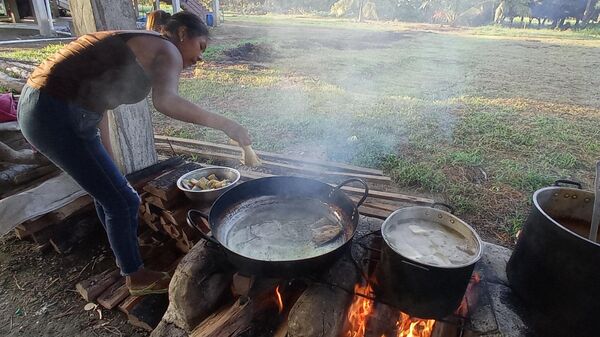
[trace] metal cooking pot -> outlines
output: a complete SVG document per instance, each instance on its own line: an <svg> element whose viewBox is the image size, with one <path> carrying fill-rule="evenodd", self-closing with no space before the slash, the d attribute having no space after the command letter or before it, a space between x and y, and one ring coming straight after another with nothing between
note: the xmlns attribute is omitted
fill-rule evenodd
<svg viewBox="0 0 600 337"><path fill-rule="evenodd" d="M223 249L231 263L242 273L278 277L289 277L305 275L312 272L321 272L330 264L336 260L352 240L358 225L359 215L358 208L368 196L368 185L360 179L349 179L334 187L312 179L296 177L278 176L252 180L236 186L219 197L213 205L208 216L197 210L189 210L187 219L189 225L198 229L203 237ZM351 182L357 182L363 185L365 190L361 200L355 205L351 199L341 191L342 187ZM211 234L205 233L194 219L195 214L207 220ZM322 233L333 233L330 238Z"/></svg>
<svg viewBox="0 0 600 337"><path fill-rule="evenodd" d="M453 313L458 307L464 295L476 263L481 257L483 245L477 233L466 223L452 214L433 207L416 206L399 209L390 215L382 225L381 232L384 241L381 258L377 271L377 283L375 291L378 298L392 305L413 316L426 319L441 319ZM448 264L423 260L409 255L396 241L394 231L401 230L410 230L410 226L418 223L435 227L444 226L443 230L447 231L458 237L463 237L470 250L470 254L459 262ZM436 203L432 206L443 204Z"/></svg>
<svg viewBox="0 0 600 337"><path fill-rule="evenodd" d="M533 207L524 225L515 248L507 265L507 274L511 287L524 301L529 307L530 318L535 329L542 336L573 336L584 337L598 336L600 327L600 244L588 240L594 201L594 193L582 190L579 183L564 180L560 180L552 187L547 187L536 191L533 196ZM578 188L565 187L560 184L574 185Z"/></svg>

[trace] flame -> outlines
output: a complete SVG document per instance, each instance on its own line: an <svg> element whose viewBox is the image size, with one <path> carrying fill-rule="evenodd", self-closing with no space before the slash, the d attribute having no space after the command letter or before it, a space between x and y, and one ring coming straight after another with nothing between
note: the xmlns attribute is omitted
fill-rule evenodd
<svg viewBox="0 0 600 337"><path fill-rule="evenodd" d="M275 292L277 300L278 309L279 313L282 313L283 309L283 303L281 294L279 290L279 286L277 286L275 290Z"/></svg>
<svg viewBox="0 0 600 337"><path fill-rule="evenodd" d="M348 313L347 319L349 327L346 337L364 337L366 329L367 319L373 310L373 301L360 296L355 296ZM354 290L356 294L366 295L371 293L372 289L370 284L363 286L356 284Z"/></svg>
<svg viewBox="0 0 600 337"><path fill-rule="evenodd" d="M345 337L364 337L366 330L369 316L373 314L374 308L374 304L372 300L361 296L355 296L348 313L347 318L349 327ZM380 337L431 337L435 320L425 320L411 317L401 312L399 319L396 323L397 329L397 336L388 336L384 334ZM371 294L372 290L371 285L362 286L357 283L354 290L356 294L367 295Z"/></svg>
<svg viewBox="0 0 600 337"><path fill-rule="evenodd" d="M397 324L398 328L398 333L397 337L430 337L432 333L435 320L427 320L410 317L410 316L406 314L401 312L400 317L396 324Z"/></svg>
<svg viewBox="0 0 600 337"><path fill-rule="evenodd" d="M462 300L458 308L455 312L458 316L463 317L467 317L469 310L469 306L467 298L469 294L473 291L473 287L480 282L481 278L479 274L476 272L472 274L472 275Z"/></svg>

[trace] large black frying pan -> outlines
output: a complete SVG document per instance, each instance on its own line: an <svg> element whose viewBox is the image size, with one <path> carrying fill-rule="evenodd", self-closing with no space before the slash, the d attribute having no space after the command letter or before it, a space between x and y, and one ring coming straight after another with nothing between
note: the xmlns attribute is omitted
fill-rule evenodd
<svg viewBox="0 0 600 337"><path fill-rule="evenodd" d="M308 273L322 271L342 254L351 241L358 225L359 215L358 208L368 196L368 185L360 179L349 179L334 187L312 179L296 177L277 176L252 180L239 185L226 192L215 201L208 216L197 210L189 210L187 220L189 225L198 229L204 238L221 247L225 252L230 262L240 271L245 274L278 277L302 276ZM365 190L361 200L356 204L340 189L345 185L352 182L357 182L363 185ZM204 232L195 219L195 215L205 218L209 223L210 234Z"/></svg>

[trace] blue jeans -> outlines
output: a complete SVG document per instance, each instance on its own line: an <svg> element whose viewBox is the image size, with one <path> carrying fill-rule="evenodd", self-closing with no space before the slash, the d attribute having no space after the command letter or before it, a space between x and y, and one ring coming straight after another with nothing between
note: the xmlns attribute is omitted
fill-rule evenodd
<svg viewBox="0 0 600 337"><path fill-rule="evenodd" d="M123 275L131 274L143 266L137 240L138 214L140 198L117 168L102 144L97 126L102 118L102 114L89 111L55 98L37 89L25 86L19 101L18 116L23 135L35 148L68 174L86 191L94 198L97 212L108 237L110 245Z"/></svg>

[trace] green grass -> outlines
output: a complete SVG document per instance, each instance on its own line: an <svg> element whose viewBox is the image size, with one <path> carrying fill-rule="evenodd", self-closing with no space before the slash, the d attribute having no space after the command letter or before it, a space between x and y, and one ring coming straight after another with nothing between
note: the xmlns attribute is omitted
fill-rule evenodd
<svg viewBox="0 0 600 337"><path fill-rule="evenodd" d="M214 30L212 42L204 55L206 62L195 69L193 77L181 79L180 92L182 96L212 111L236 120L248 128L257 149L278 152L298 153L370 167L383 168L399 187L409 193L426 193L453 205L460 216L482 231L488 240L510 244L527 213L532 192L560 178L579 180L589 187L593 180L593 167L600 149L600 96L596 94L600 79L594 71L600 54L600 42L588 33L527 30L494 27L442 32L424 32L414 25L399 23L358 23L343 19L280 16L228 17L226 24ZM229 140L222 132L174 121L156 113L157 131L167 135L221 142ZM263 45L272 53L271 57L257 62L232 62L223 52L247 43ZM54 45L41 49L8 50L1 56L38 63L61 47Z"/></svg>
<svg viewBox="0 0 600 337"><path fill-rule="evenodd" d="M217 38L204 57L209 62L196 69L195 78L182 80L180 91L183 96L216 112L239 121L251 131L256 149L278 152L291 151L318 154L327 159L384 169L399 186L409 191L431 193L455 206L457 213L488 234L485 238L510 244L528 209L532 192L559 178L569 178L590 184L593 179L592 169L600 149L600 100L595 92L600 80L591 70L600 54L592 39L581 45L582 37L573 32L540 32L553 40L563 39L564 44L543 41L535 42L517 32L508 39L491 39L481 33L492 35L496 29L507 35L517 29L490 28L458 33L438 34L402 31L404 25L360 24L349 21L308 17L261 16L236 18L233 26L223 26L214 31ZM223 52L249 42L268 45L275 53L275 58L263 61L260 65L227 63ZM177 123L174 135L226 142L226 136L220 132ZM569 63L569 72L561 70ZM556 83L559 72L561 85Z"/></svg>
<svg viewBox="0 0 600 337"><path fill-rule="evenodd" d="M60 44L53 44L40 48L25 48L19 49L15 48L10 50L4 51L0 53L0 57L5 58L26 62L37 64L40 63L63 47L65 45L58 43Z"/></svg>
<svg viewBox="0 0 600 337"><path fill-rule="evenodd" d="M528 28L517 27L516 22L514 28L496 25L486 26L474 29L474 34L498 36L520 37L537 38L573 39L600 39L600 28L591 24L588 28L563 31L552 29L548 27L537 28L537 19L532 26L528 26Z"/></svg>

